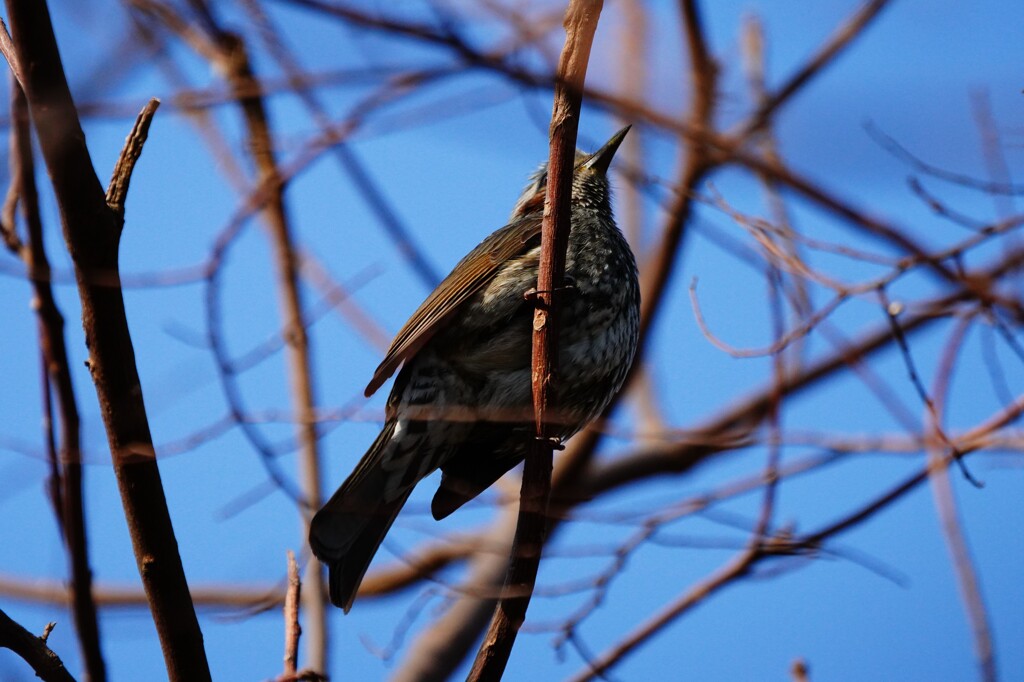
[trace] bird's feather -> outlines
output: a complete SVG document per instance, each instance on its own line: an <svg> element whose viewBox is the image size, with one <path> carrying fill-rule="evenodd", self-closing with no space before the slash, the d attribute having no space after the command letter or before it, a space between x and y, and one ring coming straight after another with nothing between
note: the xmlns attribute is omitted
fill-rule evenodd
<svg viewBox="0 0 1024 682"><path fill-rule="evenodd" d="M458 263L453 270L417 309L397 334L388 351L365 390L367 398L378 390L406 359L414 355L462 305L491 281L504 263L532 247L541 230L540 220L516 220L493 233Z"/></svg>

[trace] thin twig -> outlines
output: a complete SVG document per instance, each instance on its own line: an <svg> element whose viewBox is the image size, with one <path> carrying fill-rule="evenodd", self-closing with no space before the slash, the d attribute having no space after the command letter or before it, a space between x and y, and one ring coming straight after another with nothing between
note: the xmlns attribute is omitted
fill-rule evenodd
<svg viewBox="0 0 1024 682"><path fill-rule="evenodd" d="M912 384L926 407L927 411L933 422L933 429L937 437L944 443L953 448L954 459L958 464L963 475L974 486L980 488L984 485L973 476L951 442L942 429L935 404L924 385L918 373L907 341L897 317L902 310L902 304L890 302L884 288L878 288L879 299L899 349Z"/></svg>
<svg viewBox="0 0 1024 682"><path fill-rule="evenodd" d="M125 209L125 202L130 182L135 166L141 155L143 147L148 136L149 129L161 100L152 97L140 112L131 131L126 138L124 146L115 165L106 193L106 200L111 209L123 217Z"/></svg>
<svg viewBox="0 0 1024 682"><path fill-rule="evenodd" d="M44 384L47 445L54 468L52 474L51 492L62 536L67 547L70 578L69 601L88 678L92 682L103 682L106 678L106 668L101 649L98 617L92 593L92 579L85 514L80 420L64 334L64 318L58 307L50 281L50 265L46 250L36 184L28 105L20 85L12 81L12 142L11 155L12 173L19 188L20 202L25 219L27 246L21 253L31 279L34 295L33 307L37 315ZM59 449L56 444L52 405L55 393L60 421Z"/></svg>
<svg viewBox="0 0 1024 682"><path fill-rule="evenodd" d="M46 644L46 637L52 629L52 623L48 625L43 637L37 637L7 616L7 614L0 610L0 648L7 648L27 662L35 672L38 677L46 682L74 682L74 678L69 673L61 660Z"/></svg>
<svg viewBox="0 0 1024 682"><path fill-rule="evenodd" d="M978 661L980 679L986 682L994 682L998 678L991 621L981 590L980 580L958 512L956 498L948 475L947 460L943 455L943 434L941 421L948 405L948 394L957 358L963 346L963 342L971 323L971 318L964 318L952 331L944 349L934 383L934 391L936 408L929 420L938 448L935 444L928 450L929 480L935 505L960 590L966 613L972 631L974 648Z"/></svg>
<svg viewBox="0 0 1024 682"><path fill-rule="evenodd" d="M1024 194L1024 185L1017 184L1000 180L984 180L939 168L922 160L880 129L875 124L868 122L865 126L865 130L872 139L888 152L922 173L965 188L973 189L991 195L1013 196Z"/></svg>
<svg viewBox="0 0 1024 682"><path fill-rule="evenodd" d="M373 212L401 255L428 289L436 287L441 278L391 204L382 188L372 175L366 165L352 147L343 141L332 147L332 153L359 191L367 205ZM243 0L243 4L254 20L266 45L273 56L286 72L290 83L322 130L327 130L332 124L326 109L312 90L300 86L308 77L282 39L276 32L258 0Z"/></svg>
<svg viewBox="0 0 1024 682"><path fill-rule="evenodd" d="M236 97L245 121L249 150L257 172L257 182L266 188L267 195L261 211L275 254L281 313L286 330L288 371L292 400L299 417L296 427L296 436L300 445L300 482L304 504L299 510L303 537L308 533L308 523L312 513L321 503L320 447L316 421L312 418L316 405L312 354L303 311L297 248L285 201L286 178L279 167L275 152L275 141L264 98L259 94L252 94L251 85L256 79L244 37L221 28L208 4L203 0L194 0L192 6L202 25L197 27L187 22L169 6L152 0L138 0L136 5L156 16L222 73ZM322 570L318 562L311 562L307 569L303 610L306 620L307 663L316 671L325 671L327 664L327 617L321 589ZM260 449L265 463L270 460Z"/></svg>
<svg viewBox="0 0 1024 682"><path fill-rule="evenodd" d="M299 603L301 588L299 572L294 553L288 549L287 556L287 588L284 605L285 642L284 652L284 676L296 675L298 658L298 646L301 633L301 628L299 620Z"/></svg>
<svg viewBox="0 0 1024 682"><path fill-rule="evenodd" d="M869 0L830 37L828 41L809 59L778 89L766 97L747 121L743 123L736 138L745 138L766 125L776 110L806 86L811 79L819 74L858 37L862 35L867 27L889 3L890 0Z"/></svg>
<svg viewBox="0 0 1024 682"><path fill-rule="evenodd" d="M2 53L8 63L15 80L23 87L23 78L20 64L16 49L5 22L0 17L0 53Z"/></svg>

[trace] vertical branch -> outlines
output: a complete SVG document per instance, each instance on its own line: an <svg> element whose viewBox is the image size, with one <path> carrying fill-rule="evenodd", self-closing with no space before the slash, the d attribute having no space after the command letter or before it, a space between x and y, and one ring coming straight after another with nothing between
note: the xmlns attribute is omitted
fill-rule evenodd
<svg viewBox="0 0 1024 682"><path fill-rule="evenodd" d="M311 512L321 506L320 454L315 415L316 404L315 400L310 342L302 312L303 308L299 283L299 264L284 199L285 183L281 180L273 150L272 133L263 100L258 96L239 96L248 131L251 152L257 168L257 184L275 188L261 213L269 230L275 255L281 301L281 314L284 321L292 399L297 417L298 440L300 444L300 485L306 506L302 511L302 537L306 538ZM307 630L307 662L310 667L321 672L326 670L327 625L321 564L309 561L305 578L306 588L302 598ZM225 55L233 68L228 72L231 86L237 93L249 87L254 78L244 44L235 36L223 33Z"/></svg>
<svg viewBox="0 0 1024 682"><path fill-rule="evenodd" d="M766 39L763 25L758 17L751 15L744 20L742 30L743 64L753 101L760 107L769 97L766 87L767 55ZM769 176L757 171L757 176L764 189L765 200L773 220L779 231L779 246L786 256L798 262L802 262L794 228L778 184ZM805 279L798 276L792 276L786 291L797 325L808 323L812 306ZM781 166L783 162L778 146L772 117L748 134L752 141L770 162ZM793 341L786 353L795 365L799 365L804 348L804 338Z"/></svg>
<svg viewBox="0 0 1024 682"><path fill-rule="evenodd" d="M949 457L945 456L946 442L942 433L941 417L945 414L948 393L956 360L973 319L963 318L954 329L946 345L936 376L934 394L935 410L929 410L929 419L933 433L932 444L928 451L928 476L936 509L959 586L966 613L972 632L975 654L978 660L979 677L986 682L993 682L998 679L994 646L990 622L968 542L959 519L956 500L948 472Z"/></svg>
<svg viewBox="0 0 1024 682"><path fill-rule="evenodd" d="M772 355L773 376L767 418L770 441L768 445L768 460L765 470L765 492L761 512L752 541L759 543L767 539L776 505L776 498L778 491L778 471L781 458L782 440L782 430L781 417L783 397L782 389L787 372L786 348L781 346ZM760 101L764 99L765 67L764 42L759 23L749 20L744 27L745 64L749 84L755 98ZM763 247L767 265L768 301L772 321L774 343L779 344L787 331L782 306L784 275L773 249ZM782 199L770 180L761 176L769 202L776 216L783 219L780 223L788 226ZM763 142L767 152L774 155L775 149L773 137L769 128L764 136ZM794 249L788 234L781 235L783 254L788 255ZM769 240L774 244L774 239L768 235Z"/></svg>
<svg viewBox="0 0 1024 682"><path fill-rule="evenodd" d="M298 567L293 553L290 549L287 553L287 589L284 604L284 617L285 631L284 678L295 677L297 671L298 647L301 631L299 619L299 605L301 590L301 586Z"/></svg>
<svg viewBox="0 0 1024 682"><path fill-rule="evenodd" d="M643 357L646 339L664 300L667 286L679 261L678 252L692 215L694 192L713 165L716 159L704 141L707 136L701 136L692 146L681 153L679 180L675 184L678 189L663 230L663 235L656 247L644 260L641 269L641 333L634 366L634 371ZM717 67L707 50L700 18L694 2L684 2L683 9L689 18L686 22L687 40L693 43L690 54L694 92L688 128L709 131L713 130L715 95L717 88ZM599 430L589 429L576 436L561 460L554 484L553 502L558 505L557 513L550 515L549 523L557 524L571 506L586 497L580 494L579 480L602 436ZM482 621L481 610L487 607L487 602L464 597L458 601L458 612L452 611L434 625L443 632L454 632L462 639ZM424 650L416 649L401 672L405 679L414 679L420 670L433 669L422 664L436 648L433 636L430 642L422 642ZM470 584L477 589L501 585L501 578L487 558L474 564L474 580ZM618 402L616 398L605 414Z"/></svg>
<svg viewBox="0 0 1024 682"><path fill-rule="evenodd" d="M642 101L649 87L648 75L652 70L647 51L652 35L647 14L648 8L642 3L627 2L620 6L624 19L618 30L617 42L622 45L616 60L619 66L616 76L623 96L633 101ZM645 242L646 211L643 198L636 181L628 181L617 192L618 202L617 221L635 253L639 253ZM645 364L639 366L630 397L638 414L638 431L656 433L664 427L664 417L661 412L656 386ZM635 127L624 140L616 158L623 167L638 172L645 168L646 160L644 144L645 138L642 127ZM616 116L618 127L631 124L627 114Z"/></svg>
<svg viewBox="0 0 1024 682"><path fill-rule="evenodd" d="M983 158L990 181L996 185L1011 186L1013 178L1004 151L1004 144L1000 137L1000 131L992 107L990 92L986 89L977 89L972 92L970 98L973 117L979 134ZM1007 219L1015 213L1015 203L1012 194L992 193L997 216L1001 219Z"/></svg>
<svg viewBox="0 0 1024 682"><path fill-rule="evenodd" d="M80 437L80 423L64 337L64 319L56 303L50 282L50 267L45 248L37 194L28 105L22 87L12 78L11 131L11 151L12 177L16 177L26 226L27 248L22 251L34 292L33 308L37 315L44 374L49 444L53 450L52 392L56 393L60 418L59 470L54 472L53 500L67 548L70 566L71 608L88 678L93 682L101 682L106 679L105 663L101 653L98 620L92 593L92 582L85 522Z"/></svg>
<svg viewBox="0 0 1024 682"><path fill-rule="evenodd" d="M156 460L122 296L118 266L118 248L124 216L107 204L105 193L95 173L74 102L71 97L45 1L6 0L17 62L33 66L22 73L26 97L60 211L65 238L75 269L82 308L83 324L90 355L88 362L96 388L133 547L171 680L201 681L210 679L202 637L184 574Z"/></svg>
<svg viewBox="0 0 1024 682"><path fill-rule="evenodd" d="M518 523L503 591L469 677L473 680L495 680L502 676L520 627L524 620L535 582L546 531L546 511L550 492L554 442L550 439L547 418L550 385L557 355L558 309L554 302L554 292L562 287L571 216L573 163L583 88L592 44L604 0L571 0L565 16L566 39L558 67L550 132L549 171L543 220L541 250L533 328L532 383L536 436L525 458Z"/></svg>
<svg viewBox="0 0 1024 682"><path fill-rule="evenodd" d="M649 8L642 3L622 3L623 22L617 27L616 40L621 46L615 60L617 66L616 79L623 96L631 100L642 101L648 92L649 82L647 75L653 70L648 58L647 48L652 38L647 13ZM645 209L642 196L635 182L627 182L617 193L618 199L617 222L636 251L644 243ZM623 167L636 171L645 168L644 130L636 126L625 139L616 155ZM616 116L617 126L621 127L631 123L626 113Z"/></svg>
<svg viewBox="0 0 1024 682"><path fill-rule="evenodd" d="M693 195L705 177L719 161L706 141L714 131L718 68L708 49L704 34L703 23L696 0L681 0L681 6L692 86L692 101L690 105L688 128L700 134L681 153L679 179L660 242L643 260L641 271L641 319L640 342L634 366L642 356L652 327L661 308L666 289L680 259L679 254L693 210Z"/></svg>
<svg viewBox="0 0 1024 682"><path fill-rule="evenodd" d="M301 516L302 538L306 537L312 512L321 506L320 454L315 413L316 405L310 344L303 313L298 257L285 201L286 180L280 171L274 151L274 141L268 114L253 71L246 44L240 36L221 27L208 4L202 0L192 0L191 4L202 26L200 31L187 24L168 6L153 0L134 0L137 7L157 17L223 73L242 112L248 137L248 146L256 171L256 186L267 188L267 195L261 209L261 215L270 235L276 266L292 400L297 418L297 439L300 445L300 485L304 500ZM307 662L313 670L326 671L327 623L321 568L319 562L310 562L305 579L307 589L302 593L303 609L306 619Z"/></svg>

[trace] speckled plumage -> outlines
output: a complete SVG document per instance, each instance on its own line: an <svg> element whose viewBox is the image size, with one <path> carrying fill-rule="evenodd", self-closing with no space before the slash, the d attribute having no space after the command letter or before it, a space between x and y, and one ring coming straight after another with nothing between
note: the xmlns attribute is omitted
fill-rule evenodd
<svg viewBox="0 0 1024 682"><path fill-rule="evenodd" d="M358 466L313 520L309 540L315 555L329 565L331 601L347 611L370 561L412 489L423 478L441 467L443 479L431 505L434 518L444 518L524 459L532 428L531 355L533 306L523 295L537 284L540 232L547 172L543 165L533 176L513 210L509 224L493 233L462 259L401 330L366 391L369 395L402 363L387 404L385 427ZM559 298L560 314L557 373L552 382L552 404L562 440L573 435L602 412L623 383L636 349L639 330L639 289L634 255L613 221L606 170L628 127L592 155L577 152L565 273L568 287Z"/></svg>

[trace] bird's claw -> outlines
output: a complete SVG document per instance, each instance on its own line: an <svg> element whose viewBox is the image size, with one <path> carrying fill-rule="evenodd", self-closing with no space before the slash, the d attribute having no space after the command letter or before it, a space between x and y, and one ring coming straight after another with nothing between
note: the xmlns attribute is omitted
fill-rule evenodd
<svg viewBox="0 0 1024 682"><path fill-rule="evenodd" d="M547 443L553 450L558 451L564 451L566 447L560 438L556 437L537 437L537 440Z"/></svg>
<svg viewBox="0 0 1024 682"><path fill-rule="evenodd" d="M573 290L575 289L575 280L569 276L565 276L563 279L564 283L562 286L556 287L550 290L539 290L533 286L524 292L524 299L528 301L535 301L540 293L554 293Z"/></svg>

